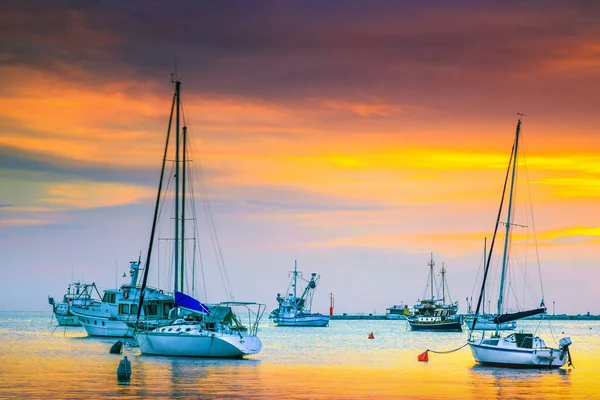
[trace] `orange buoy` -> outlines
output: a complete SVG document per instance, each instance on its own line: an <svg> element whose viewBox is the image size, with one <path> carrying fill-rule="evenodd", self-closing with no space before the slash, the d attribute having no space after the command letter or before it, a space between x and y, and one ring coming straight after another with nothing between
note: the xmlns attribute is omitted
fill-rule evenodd
<svg viewBox="0 0 600 400"><path fill-rule="evenodd" d="M370 334L369 332L368 339L373 339L375 338L373 332L371 332Z"/></svg>
<svg viewBox="0 0 600 400"><path fill-rule="evenodd" d="M426 351L418 355L418 361L421 362L428 362L428 350L426 350Z"/></svg>

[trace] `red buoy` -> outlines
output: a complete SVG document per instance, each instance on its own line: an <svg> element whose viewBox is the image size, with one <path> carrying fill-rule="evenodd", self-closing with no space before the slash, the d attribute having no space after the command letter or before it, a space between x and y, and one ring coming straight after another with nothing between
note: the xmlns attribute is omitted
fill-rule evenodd
<svg viewBox="0 0 600 400"><path fill-rule="evenodd" d="M374 334L372 331L370 334L369 332L368 339L374 339L375 337L374 338Z"/></svg>
<svg viewBox="0 0 600 400"><path fill-rule="evenodd" d="M426 351L418 355L418 361L421 362L428 362L428 350L426 350Z"/></svg>

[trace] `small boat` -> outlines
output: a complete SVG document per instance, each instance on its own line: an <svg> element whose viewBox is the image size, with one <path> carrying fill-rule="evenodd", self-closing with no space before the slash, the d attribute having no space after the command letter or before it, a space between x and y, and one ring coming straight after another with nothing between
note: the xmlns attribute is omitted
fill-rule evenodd
<svg viewBox="0 0 600 400"><path fill-rule="evenodd" d="M558 368L564 366L567 361L571 362L569 347L572 343L569 337L564 337L559 340L558 347L549 347L544 340L532 333L521 332L502 337L497 327L489 337L485 337L485 331L477 338L471 330L468 343L475 360L478 364L514 368ZM501 200L491 245L487 259L482 285L474 318L472 323L477 324L479 317L479 312L486 286L491 258L503 208L509 175L511 175L508 198L508 208L506 212L504 246L498 296L498 306L497 315L491 320L494 324L498 325L528 317L546 313L543 297L539 307L528 310L508 313L504 309L505 283L508 272L509 254L514 245L510 241L513 224L513 205L518 156L521 122L519 117L516 129L515 138L508 166Z"/></svg>
<svg viewBox="0 0 600 400"><path fill-rule="evenodd" d="M72 313L90 336L115 337L133 337L133 328L127 323L135 321L138 310L138 301L140 297L141 289L137 284L140 267L140 260L130 262L130 274L131 280L129 284L122 285L120 288L104 290L102 301L95 301L70 307ZM145 292L145 299L142 314L148 319L148 324L152 323L158 325L163 321L168 319L169 312L173 307L173 297L156 288L146 287Z"/></svg>
<svg viewBox="0 0 600 400"><path fill-rule="evenodd" d="M174 253L173 269L175 304L168 323L157 326L148 320L148 314L142 318L138 307L134 328L134 335L142 354L147 355L201 357L238 358L259 353L263 345L257 335L259 322L265 310L265 305L252 302L227 301L210 305L204 304L187 294L183 293L187 279L184 257L187 253L185 232L186 222L185 206L195 204L191 198L186 197L186 166L189 161L186 149L188 142L186 125L180 130L180 116L181 112L180 93L181 82L177 79L172 104L151 232L141 289L139 304L144 303L147 294L144 290L146 286L160 208L164 196L162 186L170 140L171 125L174 116L176 126L175 133L174 202L174 214L172 219L175 224L173 246ZM188 196L195 192L188 190ZM189 178L188 184L194 180ZM193 287L194 277L191 281Z"/></svg>
<svg viewBox="0 0 600 400"><path fill-rule="evenodd" d="M394 305L386 309L385 318L391 320L406 320L410 314L409 306L405 304L399 305Z"/></svg>
<svg viewBox="0 0 600 400"><path fill-rule="evenodd" d="M76 317L72 314L71 309L73 307L89 305L92 301L92 289L96 286L94 285L83 284L78 281L68 285L67 292L65 293L61 302L56 303L53 297L48 296L48 302L53 308L53 313L59 326L80 326L80 324Z"/></svg>
<svg viewBox="0 0 600 400"><path fill-rule="evenodd" d="M278 293L276 299L278 303L278 307L271 312L269 317L276 326L315 327L325 327L329 325L330 316L311 312L313 296L320 277L318 274L312 272L310 280L305 280L302 276L302 272L297 270L297 263L295 260L294 269L291 273L291 280L288 289L288 296L282 296ZM299 281L305 281L306 285L303 290L301 296L297 296Z"/></svg>
<svg viewBox="0 0 600 400"><path fill-rule="evenodd" d="M442 331L456 331L461 332L463 322L462 315L457 315L458 307L458 302L446 304L445 293L446 284L445 279L446 270L443 265L441 270L442 282L442 297L435 299L434 294L435 281L434 269L435 263L433 259L433 254L431 254L431 258L428 264L430 268L429 274L429 278L431 290L431 298L422 300L413 307L414 311L407 319L411 330L416 331L433 331L437 332Z"/></svg>

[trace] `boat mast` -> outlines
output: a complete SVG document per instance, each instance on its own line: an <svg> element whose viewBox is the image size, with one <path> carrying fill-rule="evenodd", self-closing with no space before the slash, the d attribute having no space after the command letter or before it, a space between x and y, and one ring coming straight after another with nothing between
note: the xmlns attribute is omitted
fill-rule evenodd
<svg viewBox="0 0 600 400"><path fill-rule="evenodd" d="M445 275L446 271L444 265L444 263L442 263L441 275L442 279L442 304L445 304Z"/></svg>
<svg viewBox="0 0 600 400"><path fill-rule="evenodd" d="M517 124L513 158L512 163L511 183L510 187L508 211L507 216L504 243L503 257L498 304L498 315L502 314L503 294L505 281L506 269L508 261L508 246L511 223L512 204L513 200L515 178L518 154L518 147L521 119L519 119Z"/></svg>
<svg viewBox="0 0 600 400"><path fill-rule="evenodd" d="M160 176L155 206L153 219L147 255L145 263L144 274L140 291L140 295L138 305L138 309L136 317L136 327L140 317L140 315L144 301L145 291L148 275L153 246L160 203L161 194L167 156L172 123L174 107L176 103L177 91L173 97L169 120L167 133L166 137Z"/></svg>
<svg viewBox="0 0 600 400"><path fill-rule="evenodd" d="M182 209L181 214L181 258L180 281L180 286L182 293L184 290L184 272L185 240L185 200L186 178L186 148L187 128L185 125L183 128L183 149L182 172L182 186L181 205Z"/></svg>
<svg viewBox="0 0 600 400"><path fill-rule="evenodd" d="M294 276L293 283L293 291L294 303L297 296L297 291L296 287L297 281L297 261L296 259L294 263L294 267L293 278Z"/></svg>
<svg viewBox="0 0 600 400"><path fill-rule="evenodd" d="M174 255L174 293L178 291L179 249L179 178L179 162L180 130L180 82L178 79L176 82L176 144L175 171L175 222Z"/></svg>
<svg viewBox="0 0 600 400"><path fill-rule="evenodd" d="M431 288L431 295L432 303L434 300L434 281L433 268L435 264L433 260L433 253L431 253L431 258L429 263L427 264L430 266L430 270Z"/></svg>
<svg viewBox="0 0 600 400"><path fill-rule="evenodd" d="M487 249L487 237L485 237L484 240L484 254L483 263L485 269L486 267L486 261L487 253L486 255ZM485 314L485 289L484 287L483 294L483 305L482 314Z"/></svg>

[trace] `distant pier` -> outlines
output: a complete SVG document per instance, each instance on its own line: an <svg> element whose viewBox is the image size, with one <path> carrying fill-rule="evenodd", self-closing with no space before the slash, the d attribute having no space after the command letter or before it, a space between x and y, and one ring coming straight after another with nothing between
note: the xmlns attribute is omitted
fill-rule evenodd
<svg viewBox="0 0 600 400"><path fill-rule="evenodd" d="M542 316L534 316L525 319L533 319L538 320L542 318L548 320L600 320L600 315L579 314L575 315L562 314L558 314L554 315L547 314ZM330 316L330 320L386 320L385 315L379 314L353 313L345 313L341 314L335 314Z"/></svg>

